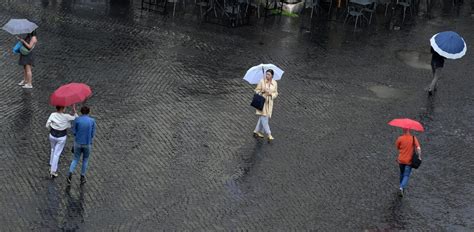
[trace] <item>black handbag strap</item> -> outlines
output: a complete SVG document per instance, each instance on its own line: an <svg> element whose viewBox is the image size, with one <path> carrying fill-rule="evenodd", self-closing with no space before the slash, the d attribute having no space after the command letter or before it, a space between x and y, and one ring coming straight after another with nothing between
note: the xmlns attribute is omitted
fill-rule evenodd
<svg viewBox="0 0 474 232"><path fill-rule="evenodd" d="M413 154L416 154L416 147L415 140L415 136L412 136L413 140Z"/></svg>

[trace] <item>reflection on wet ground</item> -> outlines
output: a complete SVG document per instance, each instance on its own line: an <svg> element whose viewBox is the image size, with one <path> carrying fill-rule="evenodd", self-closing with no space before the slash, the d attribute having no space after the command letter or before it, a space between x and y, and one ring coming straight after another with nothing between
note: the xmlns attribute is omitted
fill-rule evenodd
<svg viewBox="0 0 474 232"><path fill-rule="evenodd" d="M251 20L251 25L231 29L226 27L201 22L191 1L186 1L186 10L179 9L175 17L140 10L140 1L112 0L9 0L0 2L0 24L13 17L25 17L38 22L40 43L36 49L37 64L34 70L34 89L26 92L16 86L22 75L16 57L9 52L15 38L0 32L0 49L2 53L0 88L0 127L2 131L0 148L1 196L0 224L5 231L82 231L111 230L115 231L194 230L292 231L319 230L324 231L473 230L473 181L472 166L474 101L472 71L473 56L469 53L461 60L447 61L437 92L429 98L423 88L431 81L429 38L437 32L454 28L470 43L474 38L469 6L465 4L453 7L434 0L427 18L411 16L401 24L399 7L385 16L381 7L370 25L364 25L354 32L352 24L343 24L342 8L329 17L324 12L309 21L309 12L297 18L271 17ZM47 180L49 149L44 123L53 108L48 105L49 94L60 85L72 81L85 82L92 86L95 95L88 102L99 125L90 163L89 182L79 186L77 174L69 187L65 177L70 160L71 135L60 162L60 178ZM249 105L254 87L241 80L247 68L258 63L275 63L286 71L279 85L280 96L276 99L271 124L275 141L270 143L251 137L257 118ZM398 168L395 162L396 152L393 144L400 131L386 125L389 120L398 117L410 117L421 121L427 131L418 134L425 155L423 167L413 172L406 198L396 197Z"/></svg>
<svg viewBox="0 0 474 232"><path fill-rule="evenodd" d="M368 88L378 96L378 97L383 98L400 98L404 96L403 92L399 90L392 88L384 86L371 86L373 87Z"/></svg>
<svg viewBox="0 0 474 232"><path fill-rule="evenodd" d="M397 52L397 58L404 62L408 65L414 68L422 69L431 70L430 59L431 61L431 55L429 52L423 53L416 51L403 51L403 50Z"/></svg>

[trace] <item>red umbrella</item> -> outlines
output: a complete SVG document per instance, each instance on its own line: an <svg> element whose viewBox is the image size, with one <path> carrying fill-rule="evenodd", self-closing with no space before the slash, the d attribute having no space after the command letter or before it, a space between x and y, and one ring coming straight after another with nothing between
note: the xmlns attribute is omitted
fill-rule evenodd
<svg viewBox="0 0 474 232"><path fill-rule="evenodd" d="M412 129L414 130L423 132L424 130L423 126L417 121L411 119L405 118L401 118L403 119L394 119L388 123L389 125L406 129Z"/></svg>
<svg viewBox="0 0 474 232"><path fill-rule="evenodd" d="M85 101L89 97L91 96L92 92L89 86L85 84L81 83L71 83L62 86L57 89L50 97L50 104L56 106L68 106Z"/></svg>

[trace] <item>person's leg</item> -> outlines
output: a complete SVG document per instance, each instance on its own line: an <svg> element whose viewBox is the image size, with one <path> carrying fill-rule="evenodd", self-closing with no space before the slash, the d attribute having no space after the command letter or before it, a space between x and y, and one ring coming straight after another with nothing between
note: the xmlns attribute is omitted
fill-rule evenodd
<svg viewBox="0 0 474 232"><path fill-rule="evenodd" d="M431 92L435 91L436 89L437 82L439 79L441 75L442 68L438 67L439 68L435 68L433 75L433 79L431 83L428 91Z"/></svg>
<svg viewBox="0 0 474 232"><path fill-rule="evenodd" d="M49 139L51 147L50 161L49 162L49 163L51 167L53 163L54 153L55 148L56 144L56 140L55 137L53 137L50 133L49 135Z"/></svg>
<svg viewBox="0 0 474 232"><path fill-rule="evenodd" d="M266 116L262 116L262 124L265 132L270 138L271 136L271 132L269 124L269 117Z"/></svg>
<svg viewBox="0 0 474 232"><path fill-rule="evenodd" d="M23 80L22 78L21 82L18 83L19 86L22 86L26 84L26 80L27 72L26 66L23 66Z"/></svg>
<svg viewBox="0 0 474 232"><path fill-rule="evenodd" d="M23 84L29 83L27 81L27 77L28 73L27 75L28 72L27 65L24 65L23 68L24 75L23 76Z"/></svg>
<svg viewBox="0 0 474 232"><path fill-rule="evenodd" d="M53 159L53 160L51 168L51 173L56 173L56 172L58 168L58 162L63 149L65 145L67 136L62 136L64 137L56 138L55 137L56 143L54 150Z"/></svg>
<svg viewBox="0 0 474 232"><path fill-rule="evenodd" d="M259 117L256 127L254 131L254 137L258 137L262 138L265 136L261 133L262 129L262 116L259 116Z"/></svg>
<svg viewBox="0 0 474 232"><path fill-rule="evenodd" d="M403 180L403 176L405 168L405 165L403 164L399 164L400 172L399 184L401 189L401 184Z"/></svg>
<svg viewBox="0 0 474 232"><path fill-rule="evenodd" d="M74 143L74 152L73 161L72 159L71 164L69 170L69 174L72 174L74 171L80 159L82 150L80 145Z"/></svg>
<svg viewBox="0 0 474 232"><path fill-rule="evenodd" d="M83 158L82 163L81 176L85 176L87 170L89 157L90 155L92 145L83 145Z"/></svg>
<svg viewBox="0 0 474 232"><path fill-rule="evenodd" d="M26 84L32 85L32 66L30 65L25 65L25 80Z"/></svg>
<svg viewBox="0 0 474 232"><path fill-rule="evenodd" d="M402 181L400 185L401 188L404 189L407 187L408 183L412 168L410 167L412 166L406 165L405 164L405 168L403 173L403 177Z"/></svg>
<svg viewBox="0 0 474 232"><path fill-rule="evenodd" d="M262 125L261 120L262 116L259 116L258 121L256 125L256 127L254 131L255 132L260 132L262 128Z"/></svg>

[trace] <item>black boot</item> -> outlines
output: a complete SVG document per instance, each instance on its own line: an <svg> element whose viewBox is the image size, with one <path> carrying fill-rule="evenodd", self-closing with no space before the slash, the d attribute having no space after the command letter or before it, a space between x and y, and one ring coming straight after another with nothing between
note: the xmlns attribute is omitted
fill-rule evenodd
<svg viewBox="0 0 474 232"><path fill-rule="evenodd" d="M67 177L67 180L68 184L71 184L72 177L72 173L69 173Z"/></svg>
<svg viewBox="0 0 474 232"><path fill-rule="evenodd" d="M82 175L81 174L80 180L81 184L83 184L87 182L86 177Z"/></svg>

